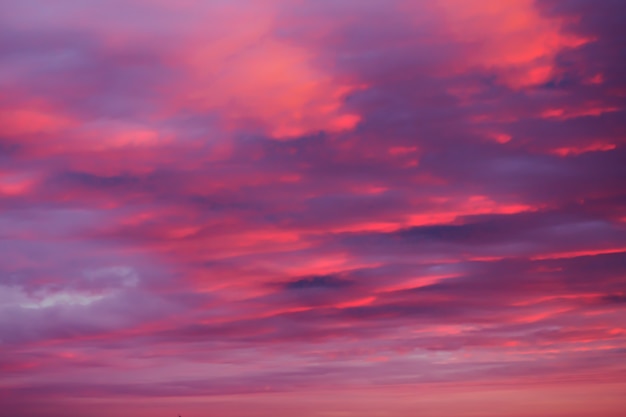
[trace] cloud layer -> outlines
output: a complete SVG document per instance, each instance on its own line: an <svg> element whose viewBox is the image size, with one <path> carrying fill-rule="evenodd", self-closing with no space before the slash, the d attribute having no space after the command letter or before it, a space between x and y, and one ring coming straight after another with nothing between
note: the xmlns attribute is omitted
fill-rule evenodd
<svg viewBox="0 0 626 417"><path fill-rule="evenodd" d="M626 87L625 24L620 0L545 0L329 1L243 0L73 1L9 0L0 4L0 310L0 405L13 416L183 415L188 416L407 416L619 416L623 408L626 342Z"/></svg>

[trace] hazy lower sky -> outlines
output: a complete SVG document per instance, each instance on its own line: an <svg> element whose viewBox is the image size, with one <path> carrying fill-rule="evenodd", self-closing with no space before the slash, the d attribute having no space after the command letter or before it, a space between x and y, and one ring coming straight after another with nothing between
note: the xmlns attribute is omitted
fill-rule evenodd
<svg viewBox="0 0 626 417"><path fill-rule="evenodd" d="M13 417L492 417L620 417L626 414L626 15L623 0L1 0L0 5L0 414Z"/></svg>

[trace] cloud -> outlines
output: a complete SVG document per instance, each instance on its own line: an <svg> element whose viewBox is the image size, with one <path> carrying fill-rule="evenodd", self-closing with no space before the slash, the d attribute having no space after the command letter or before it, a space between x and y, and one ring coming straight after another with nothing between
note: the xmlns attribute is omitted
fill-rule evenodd
<svg viewBox="0 0 626 417"><path fill-rule="evenodd" d="M186 415L223 411L222 416L264 415L405 415L460 416L469 413L498 415L533 404L532 415L620 416L623 368L626 231L624 147L624 28L620 1L443 0L429 2L283 1L59 1L52 9L39 0L0 4L0 181L0 338L3 351L0 370L11 377L0 384L13 414L39 417L61 407L72 415L93 415L123 402L142 416L166 410ZM189 413L172 408L196 403ZM47 407L32 405L34 395Z"/></svg>

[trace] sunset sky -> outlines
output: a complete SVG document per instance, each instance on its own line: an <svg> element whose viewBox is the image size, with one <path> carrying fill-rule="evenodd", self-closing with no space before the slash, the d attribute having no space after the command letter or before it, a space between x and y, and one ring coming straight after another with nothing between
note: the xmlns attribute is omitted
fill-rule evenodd
<svg viewBox="0 0 626 417"><path fill-rule="evenodd" d="M623 417L626 413L626 5L617 0L0 0L0 415L10 417L376 417Z"/></svg>

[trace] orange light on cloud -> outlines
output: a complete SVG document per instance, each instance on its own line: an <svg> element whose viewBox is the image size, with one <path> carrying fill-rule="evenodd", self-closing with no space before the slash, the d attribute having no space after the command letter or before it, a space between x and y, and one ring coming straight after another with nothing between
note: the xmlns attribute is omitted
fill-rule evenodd
<svg viewBox="0 0 626 417"><path fill-rule="evenodd" d="M333 132L353 129L360 120L359 115L341 110L344 97L360 87L340 82L314 64L314 53L306 49L279 39L272 34L273 7L251 6L255 13L244 9L233 10L216 9L210 19L218 22L207 35L197 31L178 54L178 63L186 69L190 77L174 91L175 107L187 107L208 112L218 111L225 126L259 125L264 127L270 135L278 139L284 139L322 130Z"/></svg>
<svg viewBox="0 0 626 417"><path fill-rule="evenodd" d="M73 122L67 117L57 114L53 111L49 111L36 108L24 108L17 107L6 109L0 109L0 134L10 136L14 136L55 133L72 126Z"/></svg>
<svg viewBox="0 0 626 417"><path fill-rule="evenodd" d="M492 214L514 214L534 211L538 209L527 204L511 203L500 203L482 195L474 195L459 201L451 201L444 199L435 202L440 206L429 210L421 210L415 213L409 212L400 215L396 214L388 219L370 220L355 220L339 226L335 226L323 232L341 233L376 232L388 233L410 227L444 224L451 223L462 217L466 216ZM365 194L374 195L387 190L376 187L369 191L361 189L351 191L357 194Z"/></svg>
<svg viewBox="0 0 626 417"><path fill-rule="evenodd" d="M495 71L500 82L516 89L545 82L552 76L555 56L561 49L577 47L591 40L562 32L561 27L563 22L542 16L536 8L534 0L438 0L431 3L432 9L442 17L446 24L441 36L449 37L468 46L471 52L463 56L464 62L459 62L457 70L462 71L468 67L481 67ZM407 6L410 10L417 5L409 2Z"/></svg>
<svg viewBox="0 0 626 417"><path fill-rule="evenodd" d="M511 135L502 133L495 133L491 135L490 135L496 142L501 144L505 144L511 141L512 137Z"/></svg>
<svg viewBox="0 0 626 417"><path fill-rule="evenodd" d="M455 210L447 210L445 209L430 213L422 213L410 215L408 217L407 225L411 226L415 226L450 223L459 217L465 216L491 214L513 214L527 212L538 209L527 204L511 203L499 203L483 195L476 195L470 197L463 201L456 204Z"/></svg>
<svg viewBox="0 0 626 417"><path fill-rule="evenodd" d="M400 283L392 285L384 286L379 289L379 293L383 293L406 290L415 289L432 285L443 281L449 279L457 278L459 276L455 274L438 274L433 275L427 275L411 278L405 280Z"/></svg>
<svg viewBox="0 0 626 417"><path fill-rule="evenodd" d="M570 258L575 258L580 257L601 255L608 254L613 254L626 252L626 247L621 247L619 248L595 249L565 252L551 253L543 254L534 256L529 259L534 260L562 259Z"/></svg>
<svg viewBox="0 0 626 417"><path fill-rule="evenodd" d="M562 157L574 156L589 152L608 151L616 149L617 146L615 144L607 143L595 143L584 146L574 147L568 147L558 148L550 152Z"/></svg>
<svg viewBox="0 0 626 417"><path fill-rule="evenodd" d="M546 110L541 113L542 118L550 119L552 118L561 120L565 120L573 118L589 116L599 116L603 114L619 111L621 108L609 106L588 106L576 109L554 108Z"/></svg>
<svg viewBox="0 0 626 417"><path fill-rule="evenodd" d="M37 179L33 175L27 174L4 173L0 172L0 195L11 196L17 196L29 193L36 183Z"/></svg>
<svg viewBox="0 0 626 417"><path fill-rule="evenodd" d="M415 146L398 146L394 147L391 147L388 151L389 154L393 156L397 156L409 154L416 152L419 149Z"/></svg>

